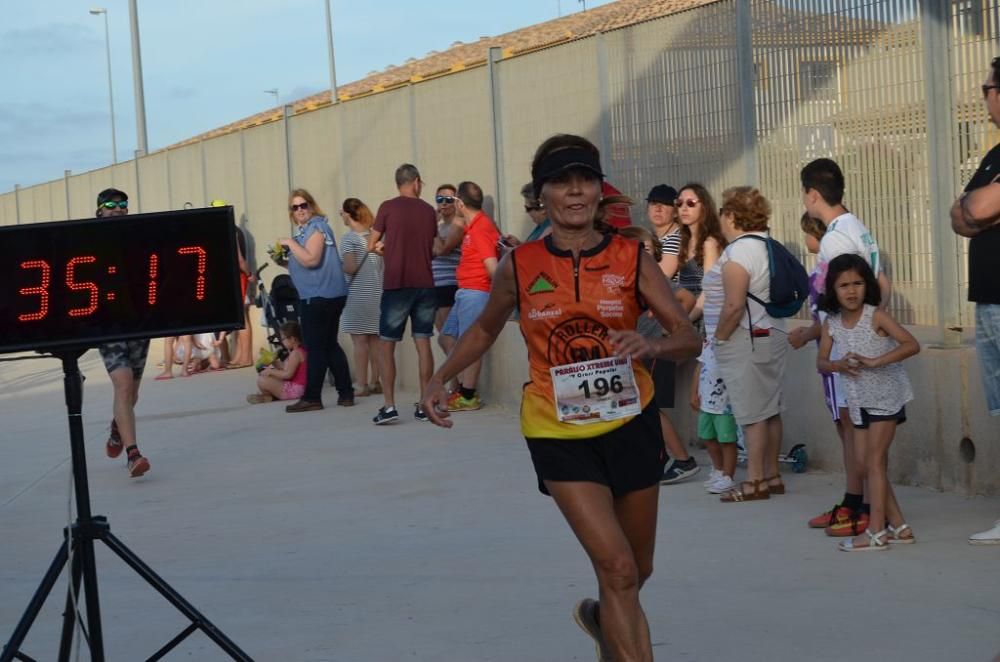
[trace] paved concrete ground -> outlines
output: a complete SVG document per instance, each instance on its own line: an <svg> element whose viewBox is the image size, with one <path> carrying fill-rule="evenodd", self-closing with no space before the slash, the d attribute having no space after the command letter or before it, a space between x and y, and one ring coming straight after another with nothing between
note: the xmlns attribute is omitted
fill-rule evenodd
<svg viewBox="0 0 1000 662"><path fill-rule="evenodd" d="M493 408L458 416L455 430L445 431L409 419L392 428L371 426L376 400L361 398L359 407L288 416L280 404L245 406L253 372L235 371L143 384L140 408L141 447L153 464L147 478L130 481L121 463L104 458L103 443L110 406L110 385L95 353L83 357L87 379L84 415L94 512L108 515L115 533L258 661L368 661L593 660L593 648L569 617L573 601L596 592L589 564L551 502L537 493L527 451L519 438L516 412ZM790 494L760 503L724 505L702 491L699 480L663 489L656 572L643 593L658 660L988 660L1000 650L1000 548L970 548L964 538L1000 517L1000 499L973 499L910 488L898 489L901 502L921 542L883 554L843 554L822 533L806 529L804 520L830 504L842 490L838 474L786 475ZM5 641L57 548L67 516L69 455L60 367L55 360L0 364L0 638ZM180 616L104 548L98 547L100 590L109 660L141 660L185 626ZM60 582L24 648L39 660L54 659L65 583ZM203 635L196 634L168 659L225 660Z"/></svg>

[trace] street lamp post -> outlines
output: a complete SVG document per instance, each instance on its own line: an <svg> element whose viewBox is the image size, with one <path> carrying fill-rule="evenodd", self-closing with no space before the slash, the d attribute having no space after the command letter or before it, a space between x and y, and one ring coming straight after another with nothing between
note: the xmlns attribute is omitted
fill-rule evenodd
<svg viewBox="0 0 1000 662"><path fill-rule="evenodd" d="M132 56L136 111L137 133L137 149L144 155L148 153L147 130L144 97L140 41L136 0L129 0L129 6L131 37Z"/></svg>
<svg viewBox="0 0 1000 662"><path fill-rule="evenodd" d="M276 87L272 89L264 90L264 93L273 95L275 100L275 104L276 106L280 105L279 98L279 91Z"/></svg>
<svg viewBox="0 0 1000 662"><path fill-rule="evenodd" d="M110 50L110 38L108 18L108 13L106 8L96 8L88 11L92 15L103 15L105 26L107 69L110 113L111 135L113 158L113 163L117 164L117 152L114 105L112 81L112 70Z"/></svg>
<svg viewBox="0 0 1000 662"><path fill-rule="evenodd" d="M332 16L330 4L330 0L325 0L326 20L329 65L330 75L331 97L331 104L338 104L336 73L334 49L333 39Z"/></svg>

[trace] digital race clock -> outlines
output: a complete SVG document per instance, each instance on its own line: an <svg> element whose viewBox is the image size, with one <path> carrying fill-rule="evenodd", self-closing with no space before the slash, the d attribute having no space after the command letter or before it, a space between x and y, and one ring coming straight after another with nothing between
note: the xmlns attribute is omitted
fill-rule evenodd
<svg viewBox="0 0 1000 662"><path fill-rule="evenodd" d="M0 353L67 346L88 347L114 340L161 337L242 328L243 312L232 207L221 207L70 221L0 227Z"/></svg>

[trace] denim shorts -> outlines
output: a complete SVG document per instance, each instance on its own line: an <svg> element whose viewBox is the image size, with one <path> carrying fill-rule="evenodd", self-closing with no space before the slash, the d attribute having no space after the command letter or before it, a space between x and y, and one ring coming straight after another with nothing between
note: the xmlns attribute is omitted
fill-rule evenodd
<svg viewBox="0 0 1000 662"><path fill-rule="evenodd" d="M460 289L456 291L454 304L441 331L442 335L447 335L457 338L464 334L478 318L484 308L489 297L489 293L484 291L469 289Z"/></svg>
<svg viewBox="0 0 1000 662"><path fill-rule="evenodd" d="M411 335L414 339L429 338L433 336L434 327L433 325L436 308L436 300L434 288L402 288L382 291L380 311L379 335L382 340L398 342L402 340L408 317L412 323Z"/></svg>
<svg viewBox="0 0 1000 662"><path fill-rule="evenodd" d="M1000 416L1000 304L976 304L976 340L984 391L986 397L988 411L991 416Z"/></svg>

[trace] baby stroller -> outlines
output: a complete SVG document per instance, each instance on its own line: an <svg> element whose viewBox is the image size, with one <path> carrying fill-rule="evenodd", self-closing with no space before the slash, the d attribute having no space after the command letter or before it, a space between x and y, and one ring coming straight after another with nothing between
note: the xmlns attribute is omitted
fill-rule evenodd
<svg viewBox="0 0 1000 662"><path fill-rule="evenodd" d="M265 263L256 272L258 287L255 305L263 310L262 324L267 330L267 340L278 359L283 360L287 357L288 352L281 343L280 328L283 323L290 321L299 321L299 295L288 274L279 274L272 279L270 293L265 287L263 281L260 277L261 273L269 264Z"/></svg>

